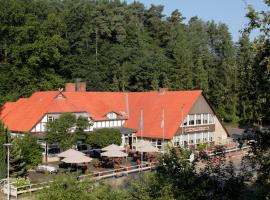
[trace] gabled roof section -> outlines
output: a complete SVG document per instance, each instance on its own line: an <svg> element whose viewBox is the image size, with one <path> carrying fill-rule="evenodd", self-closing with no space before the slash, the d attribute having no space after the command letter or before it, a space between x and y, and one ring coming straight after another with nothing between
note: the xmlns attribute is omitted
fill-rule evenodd
<svg viewBox="0 0 270 200"><path fill-rule="evenodd" d="M164 135L165 139L172 139L176 132L179 127L189 112L199 96L203 93L200 89L195 91L167 91L161 94L158 92L141 92L129 93L130 111L130 119L123 125L126 127L138 130L137 136L140 137L141 135L139 124L140 120L140 111L143 110L143 129L142 137L149 138L163 138L162 127L161 129L162 115L162 111L164 108Z"/></svg>
<svg viewBox="0 0 270 200"><path fill-rule="evenodd" d="M34 124L36 124L45 113L52 100L58 92L36 92L22 103L19 102L22 100L18 100L15 104L16 108L12 109L6 116L3 116L3 120L8 129L12 130L13 131L30 131ZM0 119L1 117L2 119L2 113L1 115ZM5 112L4 109L3 112Z"/></svg>

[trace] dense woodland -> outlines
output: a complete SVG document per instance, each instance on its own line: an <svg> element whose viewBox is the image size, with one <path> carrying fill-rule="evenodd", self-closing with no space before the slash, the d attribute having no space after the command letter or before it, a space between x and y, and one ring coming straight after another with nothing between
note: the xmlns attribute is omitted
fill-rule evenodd
<svg viewBox="0 0 270 200"><path fill-rule="evenodd" d="M265 48L262 40L249 41L248 30L243 32L243 36L238 41L234 42L226 24L211 21L205 22L195 16L184 24L185 17L177 10L173 11L170 16L164 16L162 6L153 5L147 9L143 4L136 2L129 4L119 0L38 0L0 0L0 102L13 101L21 97L26 97L39 90L55 90L63 86L65 82L81 78L87 82L87 90L92 91L142 91L155 90L162 86L173 90L186 90L203 89L206 95L221 117L226 122L253 122L258 123L269 120L269 96L270 92L268 60L264 58L269 52L269 48ZM250 14L250 18L255 17Z"/></svg>

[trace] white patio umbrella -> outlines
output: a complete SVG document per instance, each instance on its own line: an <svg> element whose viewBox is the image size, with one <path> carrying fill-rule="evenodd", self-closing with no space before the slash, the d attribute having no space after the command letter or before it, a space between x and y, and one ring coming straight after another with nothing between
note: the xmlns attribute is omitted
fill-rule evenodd
<svg viewBox="0 0 270 200"><path fill-rule="evenodd" d="M105 147L100 150L105 151L123 151L126 149L122 147L114 144L112 144L110 145Z"/></svg>
<svg viewBox="0 0 270 200"><path fill-rule="evenodd" d="M153 146L151 142L143 140L142 140L138 142L134 144L134 145L136 149L136 151L141 152L149 153L154 152L159 152L159 149Z"/></svg>
<svg viewBox="0 0 270 200"><path fill-rule="evenodd" d="M92 161L92 158L82 155L76 155L78 156L73 156L67 157L62 160L62 162L73 164L75 164L88 163Z"/></svg>
<svg viewBox="0 0 270 200"><path fill-rule="evenodd" d="M68 149L70 150L67 150L58 154L57 156L61 158L72 157L81 156L85 156L85 154L79 151L72 149Z"/></svg>
<svg viewBox="0 0 270 200"><path fill-rule="evenodd" d="M109 150L111 151L108 151L101 153L101 156L113 158L127 157L129 155L121 151L115 151Z"/></svg>

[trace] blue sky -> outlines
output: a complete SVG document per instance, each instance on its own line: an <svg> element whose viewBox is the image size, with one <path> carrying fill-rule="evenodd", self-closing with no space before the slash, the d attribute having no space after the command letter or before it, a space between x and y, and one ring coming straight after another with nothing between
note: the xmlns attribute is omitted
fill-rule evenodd
<svg viewBox="0 0 270 200"><path fill-rule="evenodd" d="M197 16L205 21L214 19L217 22L223 22L227 24L234 40L237 41L240 35L239 30L245 27L248 21L245 17L246 11L246 7L245 2L252 5L257 10L267 10L267 6L263 2L263 0L137 0L140 2L144 3L145 6L148 7L152 4L159 5L164 5L164 14L169 15L173 10L178 9L183 15L186 19L187 22L192 16ZM252 37L256 36L257 32L252 33ZM129 3L135 0L125 0Z"/></svg>

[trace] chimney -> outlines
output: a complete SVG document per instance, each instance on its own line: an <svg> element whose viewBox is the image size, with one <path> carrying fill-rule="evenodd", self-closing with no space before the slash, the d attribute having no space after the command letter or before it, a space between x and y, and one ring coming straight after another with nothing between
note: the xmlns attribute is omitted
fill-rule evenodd
<svg viewBox="0 0 270 200"><path fill-rule="evenodd" d="M65 86L65 91L68 92L75 92L76 90L75 83L66 83Z"/></svg>
<svg viewBox="0 0 270 200"><path fill-rule="evenodd" d="M86 82L81 82L77 84L79 85L78 86L77 91L80 92L86 92Z"/></svg>
<svg viewBox="0 0 270 200"><path fill-rule="evenodd" d="M168 88L159 88L159 89L158 93L161 94L165 94L168 90Z"/></svg>

